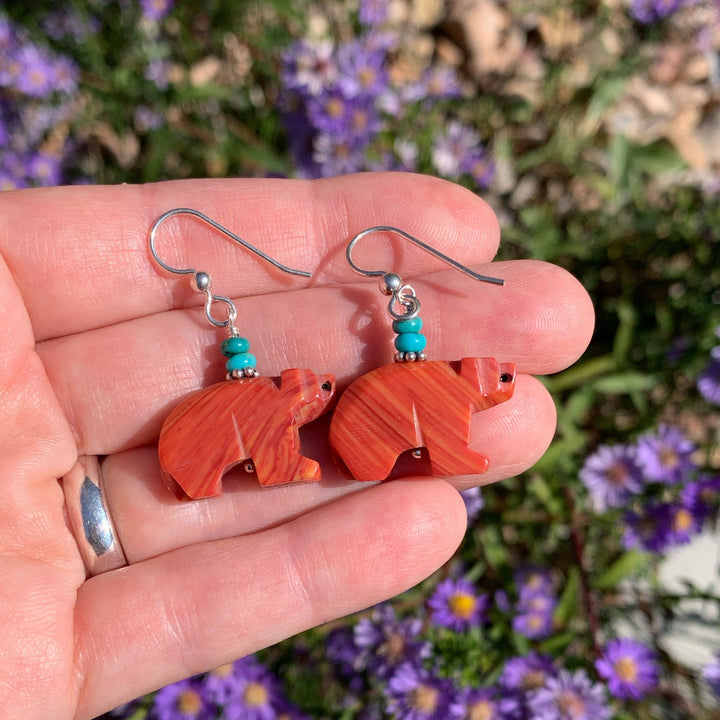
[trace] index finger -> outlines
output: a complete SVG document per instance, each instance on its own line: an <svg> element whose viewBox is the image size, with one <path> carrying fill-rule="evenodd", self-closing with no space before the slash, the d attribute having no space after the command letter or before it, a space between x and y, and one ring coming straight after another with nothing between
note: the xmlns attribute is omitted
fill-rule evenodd
<svg viewBox="0 0 720 720"><path fill-rule="evenodd" d="M170 219L158 232L158 253L172 266L201 268L211 274L215 293L232 297L262 294L314 284L332 284L358 278L345 261L344 250L351 236L374 225L395 225L466 265L492 260L499 244L499 227L493 212L481 198L458 186L435 178L399 173L371 173L314 181L251 179L174 181L142 186L81 186L0 193L0 249L22 293L38 341L97 328L182 306L201 303L201 299L176 277L163 271L151 260L147 240L150 227L162 213L179 206L199 210L286 265L313 273L312 281L285 275L233 244L195 218L180 216ZM442 267L442 262L397 237L369 237L357 254L408 276Z"/></svg>

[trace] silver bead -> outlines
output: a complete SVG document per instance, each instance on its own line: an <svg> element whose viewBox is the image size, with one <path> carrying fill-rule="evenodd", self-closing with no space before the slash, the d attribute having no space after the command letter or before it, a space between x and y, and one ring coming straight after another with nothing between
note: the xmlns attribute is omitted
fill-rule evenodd
<svg viewBox="0 0 720 720"><path fill-rule="evenodd" d="M408 362L415 362L417 358L417 353L415 352L410 351L405 353L405 360Z"/></svg>
<svg viewBox="0 0 720 720"><path fill-rule="evenodd" d="M194 273L192 277L193 282L196 289L201 292L206 292L210 290L211 284L211 279L208 273L200 271Z"/></svg>
<svg viewBox="0 0 720 720"><path fill-rule="evenodd" d="M418 352L417 355L416 360L419 361L423 361L427 360L428 355L424 352Z"/></svg>
<svg viewBox="0 0 720 720"><path fill-rule="evenodd" d="M405 357L405 353L403 352L397 352L394 356L394 361L397 362L404 362Z"/></svg>
<svg viewBox="0 0 720 720"><path fill-rule="evenodd" d="M381 292L385 295L391 295L402 287L402 280L400 276L395 273L390 272L382 275L379 282Z"/></svg>

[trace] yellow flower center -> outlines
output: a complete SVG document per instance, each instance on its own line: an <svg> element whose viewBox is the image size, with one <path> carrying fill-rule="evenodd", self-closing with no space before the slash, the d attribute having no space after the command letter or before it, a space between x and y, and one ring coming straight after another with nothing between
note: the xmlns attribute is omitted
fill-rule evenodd
<svg viewBox="0 0 720 720"><path fill-rule="evenodd" d="M410 693L410 703L412 707L420 712L428 715L433 713L437 707L439 697L439 693L437 689L426 685L420 685Z"/></svg>
<svg viewBox="0 0 720 720"><path fill-rule="evenodd" d="M679 508L675 514L673 524L676 531L684 531L691 527L692 523L692 515L685 508Z"/></svg>
<svg viewBox="0 0 720 720"><path fill-rule="evenodd" d="M679 458L677 454L673 448L665 447L660 451L659 455L662 465L668 468L672 469L678 466L679 462Z"/></svg>
<svg viewBox="0 0 720 720"><path fill-rule="evenodd" d="M233 663L228 663L218 667L211 671L211 674L217 676L221 678L225 678L231 676L233 669Z"/></svg>
<svg viewBox="0 0 720 720"><path fill-rule="evenodd" d="M193 690L186 690L178 696L177 706L179 711L185 714L198 714L202 707L202 700L199 694Z"/></svg>
<svg viewBox="0 0 720 720"><path fill-rule="evenodd" d="M327 102L326 106L326 110L329 117L336 118L342 117L344 109L344 104L341 99L337 98L330 98Z"/></svg>
<svg viewBox="0 0 720 720"><path fill-rule="evenodd" d="M267 703L268 699L268 691L262 684L255 682L249 682L246 687L243 697L246 704L250 707L258 707Z"/></svg>
<svg viewBox="0 0 720 720"><path fill-rule="evenodd" d="M606 475L611 484L621 486L625 484L628 478L629 474L627 467L622 462L618 462L614 464L607 470Z"/></svg>
<svg viewBox="0 0 720 720"><path fill-rule="evenodd" d="M402 635L395 633L388 637L386 642L379 651L386 656L392 665L397 664L399 660L403 657L405 650L405 640Z"/></svg>
<svg viewBox="0 0 720 720"><path fill-rule="evenodd" d="M455 616L466 620L470 618L475 610L477 602L475 597L466 593L456 593L449 599L449 606L452 612Z"/></svg>
<svg viewBox="0 0 720 720"><path fill-rule="evenodd" d="M486 700L480 700L469 707L469 715L468 713L469 720L492 720L494 716L494 710L492 704Z"/></svg>
<svg viewBox="0 0 720 720"><path fill-rule="evenodd" d="M633 682L637 680L638 672L637 665L634 660L628 657L623 657L614 663L614 669L619 677L626 682Z"/></svg>
<svg viewBox="0 0 720 720"><path fill-rule="evenodd" d="M531 630L540 630L542 626L543 620L539 615L535 614L529 616L528 621L528 625Z"/></svg>
<svg viewBox="0 0 720 720"><path fill-rule="evenodd" d="M353 125L355 130L362 131L367 127L368 123L368 116L366 112L361 110L356 110L353 115Z"/></svg>
<svg viewBox="0 0 720 720"><path fill-rule="evenodd" d="M581 698L571 692L564 692L558 699L557 705L559 710L563 713L565 713L572 719L584 717L585 711L585 706Z"/></svg>
<svg viewBox="0 0 720 720"><path fill-rule="evenodd" d="M522 678L521 687L525 690L536 690L543 686L545 679L545 672L538 670L530 671Z"/></svg>
<svg viewBox="0 0 720 720"><path fill-rule="evenodd" d="M371 87L375 79L376 75L374 70L366 67L361 70L358 75L361 85L365 88Z"/></svg>

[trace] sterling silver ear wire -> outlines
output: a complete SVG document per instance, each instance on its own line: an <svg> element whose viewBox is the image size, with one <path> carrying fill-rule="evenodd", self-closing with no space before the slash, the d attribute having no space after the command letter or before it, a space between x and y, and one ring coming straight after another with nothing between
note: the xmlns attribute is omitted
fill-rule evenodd
<svg viewBox="0 0 720 720"><path fill-rule="evenodd" d="M354 271L366 277L380 277L380 289L383 294L392 296L388 308L389 313L394 321L401 321L410 320L417 317L421 306L413 288L409 285L404 284L399 274L382 270L369 270L359 267L352 258L352 252L356 245L362 238L377 232L388 232L397 234L458 270L476 280L504 286L504 280L479 274L410 234L398 228L391 226L376 226L364 230L357 234L349 243L346 250L347 261ZM396 311L399 305L401 312Z"/></svg>
<svg viewBox="0 0 720 720"><path fill-rule="evenodd" d="M154 223L149 234L149 248L154 259L164 270L177 275L192 275L192 285L196 291L204 293L206 297L205 308L205 315L209 322L216 327L227 327L230 337L238 337L238 332L234 325L237 315L236 307L228 297L213 294L211 278L207 272L197 270L193 268L174 268L160 258L155 247L155 241L158 229L162 223L171 218L181 214L194 216L220 232L233 241L285 273L305 277L311 277L311 273L287 267L203 213L194 209L181 207L170 210L162 214ZM227 307L227 315L225 320L217 320L212 314L212 303L224 303Z"/></svg>

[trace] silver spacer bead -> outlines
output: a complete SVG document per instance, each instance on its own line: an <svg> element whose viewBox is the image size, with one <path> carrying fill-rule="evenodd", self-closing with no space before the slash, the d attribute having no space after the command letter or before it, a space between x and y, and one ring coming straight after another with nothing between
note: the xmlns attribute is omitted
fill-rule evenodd
<svg viewBox="0 0 720 720"><path fill-rule="evenodd" d="M417 359L417 353L412 351L405 353L405 358L406 362L415 362Z"/></svg>
<svg viewBox="0 0 720 720"><path fill-rule="evenodd" d="M424 352L419 352L418 354L417 352L416 360L419 361L426 361L428 357L426 353Z"/></svg>
<svg viewBox="0 0 720 720"><path fill-rule="evenodd" d="M404 362L405 360L405 353L403 352L397 352L394 356L394 362Z"/></svg>
<svg viewBox="0 0 720 720"><path fill-rule="evenodd" d="M398 291L402 286L402 279L398 274L390 272L382 275L379 282L381 292L385 295L391 295Z"/></svg>
<svg viewBox="0 0 720 720"><path fill-rule="evenodd" d="M208 292L211 287L211 279L208 273L200 271L193 274L192 279L193 284L196 289L201 292Z"/></svg>
<svg viewBox="0 0 720 720"><path fill-rule="evenodd" d="M258 375L257 371L253 368L247 367L249 368L244 368L243 373L244 371L244 376L247 378L252 378L257 376Z"/></svg>

